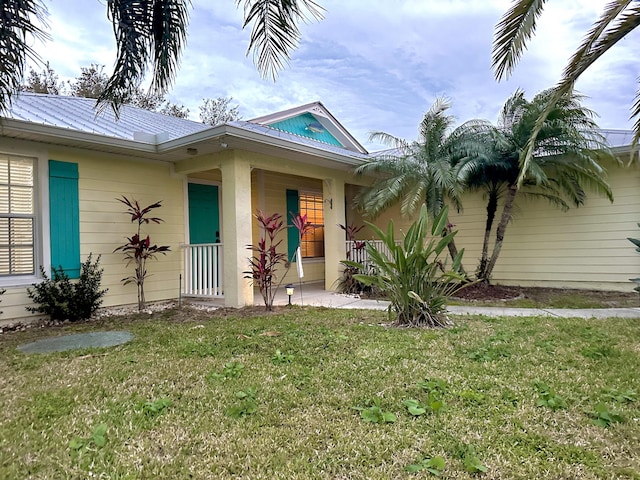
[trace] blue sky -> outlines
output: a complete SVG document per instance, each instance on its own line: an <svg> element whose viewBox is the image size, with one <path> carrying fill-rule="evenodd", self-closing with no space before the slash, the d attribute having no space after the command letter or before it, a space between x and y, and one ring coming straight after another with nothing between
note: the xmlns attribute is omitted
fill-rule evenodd
<svg viewBox="0 0 640 480"><path fill-rule="evenodd" d="M409 140L415 138L419 122L437 96L445 96L453 102L452 112L460 123L475 117L495 121L503 102L519 87L530 97L557 82L567 61L608 0L557 0L548 2L536 35L510 80L497 83L490 68L493 27L512 2L505 0L318 0L326 9L324 21L303 25L303 39L287 68L281 72L275 82L261 78L246 53L249 32L241 29L242 11L236 8L235 0L193 0L189 37L175 85L167 97L190 108L191 119L198 120L198 105L207 97L232 96L245 120L315 101L321 101L358 140L371 150L381 147L367 141L370 131L383 131ZM111 70L115 57L114 40L104 0L50 0L45 2L50 11L49 22L53 39L45 45L34 45L44 60L48 60L61 79L71 79L92 62L105 65L105 71ZM637 49L640 32L634 32L606 54L578 83L577 90L590 98L584 103L600 115L598 122L602 128L631 129L629 114L636 90L638 74Z"/></svg>

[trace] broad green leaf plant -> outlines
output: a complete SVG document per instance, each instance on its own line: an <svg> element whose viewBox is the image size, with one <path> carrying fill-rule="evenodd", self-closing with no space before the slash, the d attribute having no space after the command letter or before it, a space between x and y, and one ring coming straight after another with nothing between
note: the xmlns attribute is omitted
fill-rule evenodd
<svg viewBox="0 0 640 480"><path fill-rule="evenodd" d="M426 206L423 206L418 219L408 230L402 242L397 244L393 221L390 221L386 232L371 223L367 223L374 233L384 244L389 254L378 250L369 242L365 248L374 271L367 274L358 274L353 277L368 285L375 285L390 299L389 316L395 315L397 326L417 326L442 327L447 325L446 304L450 296L462 287L464 276L459 272L463 251L459 252L449 269L442 254L454 237L457 232L451 232L441 237L447 226L448 210L445 206L434 219L430 229ZM346 265L363 268L359 263L345 261Z"/></svg>

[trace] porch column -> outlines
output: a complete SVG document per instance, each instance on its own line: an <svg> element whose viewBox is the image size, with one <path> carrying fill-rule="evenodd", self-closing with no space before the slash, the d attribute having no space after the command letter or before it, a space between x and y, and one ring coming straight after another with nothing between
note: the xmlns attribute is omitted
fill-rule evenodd
<svg viewBox="0 0 640 480"><path fill-rule="evenodd" d="M252 242L251 180L251 171L249 162L236 156L226 159L221 163L222 189L222 221L224 280L224 298L225 306L234 307L253 306L253 290L250 279L244 278L244 272L249 269L249 262L250 252L246 246Z"/></svg>
<svg viewBox="0 0 640 480"><path fill-rule="evenodd" d="M339 261L345 260L345 234L343 230L338 227L338 224L345 224L345 185L343 180L331 178L323 181L324 220L325 262L325 290L335 290L342 271L342 266Z"/></svg>

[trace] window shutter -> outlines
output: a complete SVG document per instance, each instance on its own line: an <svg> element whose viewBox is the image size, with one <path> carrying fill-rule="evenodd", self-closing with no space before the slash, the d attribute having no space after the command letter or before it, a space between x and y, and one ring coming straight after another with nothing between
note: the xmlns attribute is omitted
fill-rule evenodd
<svg viewBox="0 0 640 480"><path fill-rule="evenodd" d="M288 257L290 262L294 260L295 253L299 243L299 233L293 224L291 215L299 215L299 195L297 190L292 190L286 189L286 203L287 233Z"/></svg>
<svg viewBox="0 0 640 480"><path fill-rule="evenodd" d="M80 278L80 246L79 223L78 174L78 164L49 160L49 191L51 262L53 267L61 267L70 278Z"/></svg>

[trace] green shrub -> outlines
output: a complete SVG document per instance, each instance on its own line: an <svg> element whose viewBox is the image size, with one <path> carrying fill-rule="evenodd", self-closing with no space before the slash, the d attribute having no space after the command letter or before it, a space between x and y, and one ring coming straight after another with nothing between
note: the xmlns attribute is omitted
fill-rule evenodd
<svg viewBox="0 0 640 480"><path fill-rule="evenodd" d="M47 276L43 268L40 268L44 280L27 289L28 296L37 305L26 307L28 311L36 313L47 314L54 320L65 320L76 321L89 318L102 305L102 298L108 290L100 290L103 269L99 268L100 256L97 257L96 261L92 263L92 254L89 254L87 260L81 264L81 270L80 277L77 282L72 282L68 276L61 267L53 267L51 278Z"/></svg>
<svg viewBox="0 0 640 480"><path fill-rule="evenodd" d="M397 324L405 326L429 326L433 327L446 325L446 303L451 295L460 289L464 276L459 273L463 250L457 255L450 269L440 255L452 240L457 232L451 232L441 236L446 229L448 214L446 206L434 220L430 230L428 226L427 208L423 205L418 220L409 228L401 244L396 244L393 221L390 221L386 233L373 224L367 223L373 232L383 241L389 253L379 252L371 243L367 243L366 250L375 274L355 274L354 278L368 285L374 285L382 291L390 301L389 314L395 312ZM364 270L363 265L353 262L343 262L347 265Z"/></svg>

